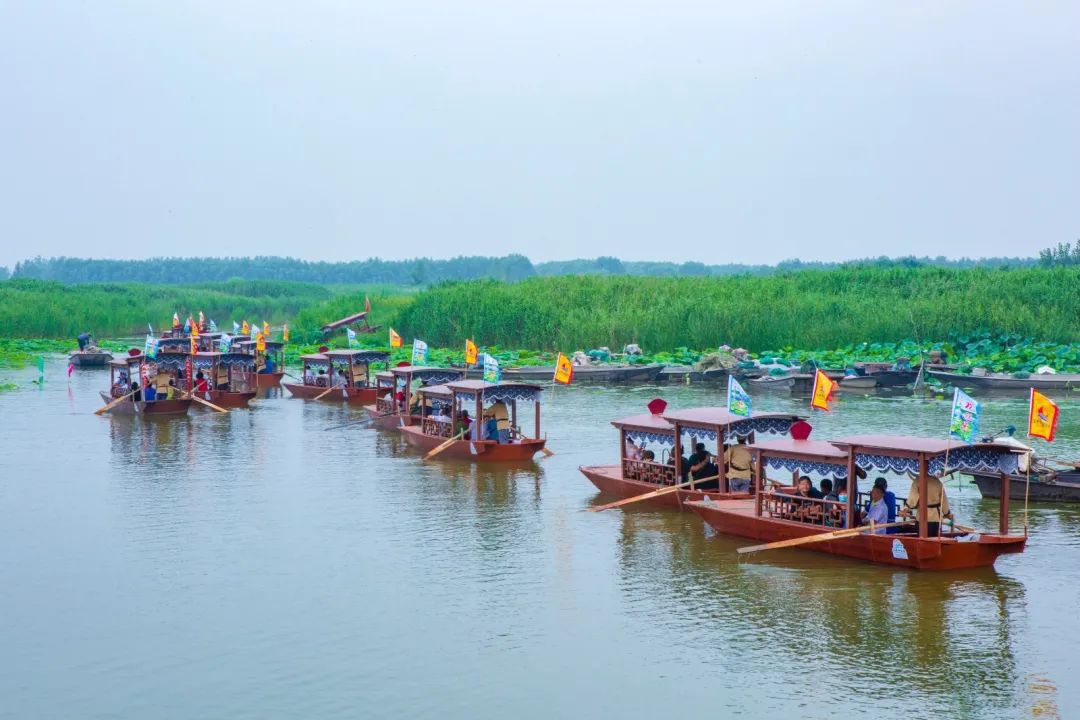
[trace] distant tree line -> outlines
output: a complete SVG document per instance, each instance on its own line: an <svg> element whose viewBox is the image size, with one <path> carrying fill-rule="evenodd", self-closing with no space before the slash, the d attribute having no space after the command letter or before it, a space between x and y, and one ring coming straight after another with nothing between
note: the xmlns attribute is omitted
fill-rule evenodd
<svg viewBox="0 0 1080 720"><path fill-rule="evenodd" d="M883 257L839 263L786 260L774 265L722 264L626 261L613 257L534 263L522 255L513 254L502 257L458 257L446 260L423 258L399 261L372 259L344 262L313 262L289 257L157 258L146 260L109 260L63 257L31 259L17 263L9 276L16 278L50 280L71 284L84 283L134 282L158 284L184 284L233 280L273 280L330 284L389 284L401 286L426 286L445 281L492 279L512 283L538 276L586 275L672 277L696 277L769 274L802 270L858 266L889 268L941 267L951 269L1021 267L1043 264L1080 264L1080 242L1075 249L1067 243L1041 253L1041 258L978 258ZM0 280L8 279L8 269L0 267Z"/></svg>
<svg viewBox="0 0 1080 720"><path fill-rule="evenodd" d="M1049 267L1058 266L1075 266L1080 265L1080 240L1074 245L1070 243L1060 243L1055 247L1045 249L1040 252L1040 263L1045 266Z"/></svg>

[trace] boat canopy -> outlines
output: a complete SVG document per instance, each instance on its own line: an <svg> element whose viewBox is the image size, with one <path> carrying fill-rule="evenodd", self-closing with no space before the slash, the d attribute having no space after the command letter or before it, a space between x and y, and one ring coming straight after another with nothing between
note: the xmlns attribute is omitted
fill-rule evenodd
<svg viewBox="0 0 1080 720"><path fill-rule="evenodd" d="M748 417L731 413L726 407L699 407L665 413L662 417L673 424L677 424L682 428L693 428L695 436L716 440L720 431L726 436L746 437L754 433L762 433L779 435L788 433L793 423L801 419L800 416L788 413L764 413L754 412Z"/></svg>
<svg viewBox="0 0 1080 720"><path fill-rule="evenodd" d="M391 372L397 376L411 376L412 379L426 381L430 383L441 384L461 380L464 373L461 369L405 365L392 368Z"/></svg>
<svg viewBox="0 0 1080 720"><path fill-rule="evenodd" d="M644 413L615 420L610 424L625 432L627 437L639 443L648 442L669 445L674 445L675 427L662 416L648 413Z"/></svg>
<svg viewBox="0 0 1080 720"><path fill-rule="evenodd" d="M335 361L348 361L354 364L369 364L373 362L384 362L388 360L389 356L389 352L378 350L368 350L339 349L327 351L323 354L325 357Z"/></svg>
<svg viewBox="0 0 1080 720"><path fill-rule="evenodd" d="M515 382L506 382L492 383L481 380L460 380L446 384L454 393L466 400L476 400L478 393L483 402L512 401L526 401L537 402L543 387L530 384Z"/></svg>
<svg viewBox="0 0 1080 720"><path fill-rule="evenodd" d="M764 458L764 467L801 473L814 473L824 476L832 476L844 479L848 478L848 451L830 442L817 440L796 440L789 437L752 443L746 447L759 459Z"/></svg>
<svg viewBox="0 0 1080 720"><path fill-rule="evenodd" d="M855 463L859 468L899 474L919 474L921 460L926 459L928 475L937 477L954 470L1000 474L1013 474L1017 472L1021 450L991 443L981 443L970 445L958 440L895 435L854 435L832 441L846 451L849 447L855 454Z"/></svg>

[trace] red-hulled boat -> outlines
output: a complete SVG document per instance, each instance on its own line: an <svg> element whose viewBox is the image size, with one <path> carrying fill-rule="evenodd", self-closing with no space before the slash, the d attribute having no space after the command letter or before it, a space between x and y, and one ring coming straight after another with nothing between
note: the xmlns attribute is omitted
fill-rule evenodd
<svg viewBox="0 0 1080 720"><path fill-rule="evenodd" d="M704 481L699 489L694 483L687 488L648 499L649 504L679 508L685 500L750 498L752 487L732 490L729 481L729 454L723 451L728 442L736 439L753 441L756 433L786 433L799 416L781 413L753 413L749 416L735 415L724 408L707 407L668 412L663 400L654 400L649 404L650 412L613 421L612 425L620 430L620 461L619 465L583 466L578 469L604 494L620 498L630 498L692 480L692 473L683 454L685 439L689 436L691 449L699 442L711 441L715 448L706 469L697 473ZM628 448L641 453L650 444L661 447L659 460L651 450L652 458L628 456Z"/></svg>
<svg viewBox="0 0 1080 720"><path fill-rule="evenodd" d="M174 387L172 400L166 396L159 399L145 400L143 396L144 389L161 371L137 349L132 349L127 356L112 360L108 364L110 371L110 392L100 392L101 397L108 404L135 391L131 397L113 407L110 412L114 414L143 415L150 417L165 417L186 415L192 402L190 398L182 397L181 391Z"/></svg>
<svg viewBox="0 0 1080 720"><path fill-rule="evenodd" d="M1015 472L1018 454L1007 446L988 444L968 445L955 441L904 436L862 435L829 442L787 438L750 445L755 458L756 497L751 500L731 500L715 502L689 502L685 504L720 533L771 542L829 534L842 529L857 529L862 510L856 487L841 501L801 497L793 500L793 488L775 486L765 490L765 467L799 474L833 475L843 487L847 478L871 471L916 477L913 487L925 499L931 477L937 478L952 470L996 472L1007 485L1009 473ZM1028 537L1009 533L1008 501L1004 498L1000 508L998 533L943 529L932 533L927 502L918 503L917 520L907 527L874 534L863 532L799 546L806 549L878 563L930 570L952 570L992 565L1000 554L1023 552Z"/></svg>
<svg viewBox="0 0 1080 720"><path fill-rule="evenodd" d="M232 342L232 348L236 351L253 356L255 360L255 368L247 380L249 386L255 389L275 387L279 387L284 374L284 342L264 340L265 348L262 352L257 349L257 340L242 340Z"/></svg>
<svg viewBox="0 0 1080 720"><path fill-rule="evenodd" d="M465 459L481 462L525 462L544 449L547 439L540 436L540 394L543 387L522 383L506 382L492 383L480 380L461 380L445 384L423 387L418 390L420 413L419 422L398 429L409 444L428 451L447 445L437 457ZM518 424L518 402L533 402L535 410L533 436L525 436ZM484 418L493 417L499 439L491 440ZM462 421L471 409L474 414L468 420L480 420L466 424ZM464 431L464 437L452 440Z"/></svg>
<svg viewBox="0 0 1080 720"><path fill-rule="evenodd" d="M370 381L370 364L374 362L386 362L390 354L384 351L360 350L325 350L320 353L302 356L303 368L303 383L281 383L293 396L305 399L319 399L329 401L347 400L351 403L370 404L376 401L376 389Z"/></svg>
<svg viewBox="0 0 1080 720"><path fill-rule="evenodd" d="M364 406L374 426L385 429L392 429L404 425L411 425L420 420L418 398L414 398L412 394L421 388L414 388L413 382L418 382L425 386L439 385L462 379L465 371L461 369L415 366L404 364L387 371L377 373L375 377L375 387L376 399L374 404Z"/></svg>

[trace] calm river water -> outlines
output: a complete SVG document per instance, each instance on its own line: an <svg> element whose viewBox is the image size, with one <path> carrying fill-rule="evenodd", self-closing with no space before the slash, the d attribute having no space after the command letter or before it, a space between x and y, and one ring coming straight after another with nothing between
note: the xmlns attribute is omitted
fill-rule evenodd
<svg viewBox="0 0 1080 720"><path fill-rule="evenodd" d="M553 718L557 717L946 718L1080 717L1080 507L1033 505L1028 552L1001 558L994 570L939 575L876 567L808 552L782 551L737 558L738 541L713 535L695 515L645 509L584 513L597 493L576 467L615 460L618 437L608 420L641 411L658 394L675 407L724 403L719 389L700 386L639 389L561 388L546 400L544 420L554 456L527 467L497 469L444 462L424 463L392 433L339 426L360 413L342 406L272 397L225 416L195 410L189 418L155 423L94 416L105 373L85 370L64 378L64 360L55 359L41 390L25 382L36 373L15 373L23 389L0 394L0 648L0 716L14 718L261 718L278 717ZM817 439L870 430L943 435L950 406L946 400L850 398L813 422ZM960 520L993 527L997 504L981 500L976 488L949 481L949 494ZM1052 454L1080 458L1080 401L1063 406L1064 421ZM983 429L1025 425L1025 400L987 401ZM758 395L758 410L804 409L805 401Z"/></svg>

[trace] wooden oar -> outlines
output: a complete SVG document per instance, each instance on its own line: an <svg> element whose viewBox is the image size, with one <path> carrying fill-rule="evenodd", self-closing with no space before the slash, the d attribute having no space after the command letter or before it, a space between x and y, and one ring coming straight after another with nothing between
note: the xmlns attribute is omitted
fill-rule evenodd
<svg viewBox="0 0 1080 720"><path fill-rule="evenodd" d="M1071 461L1057 458L1053 457L1043 457L1039 460L1048 460L1064 466L1071 467L1076 469L1080 469L1080 461Z"/></svg>
<svg viewBox="0 0 1080 720"><path fill-rule="evenodd" d="M118 405L125 400L132 397L139 390L134 390L125 395L110 402L105 406L95 411L95 414L101 415Z"/></svg>
<svg viewBox="0 0 1080 720"><path fill-rule="evenodd" d="M908 524L907 521L863 526L807 536L759 545L738 548L737 552L741 554L803 545L855 536L869 531Z"/></svg>
<svg viewBox="0 0 1080 720"><path fill-rule="evenodd" d="M332 426L325 430L335 430L359 424L367 423L377 419L396 414L394 413L384 413L355 421Z"/></svg>
<svg viewBox="0 0 1080 720"><path fill-rule="evenodd" d="M692 480L676 485L663 488L603 505L587 508L588 512L598 512L622 506L640 501L662 496L690 486L694 484L717 479L719 475L712 477Z"/></svg>
<svg viewBox="0 0 1080 720"><path fill-rule="evenodd" d="M319 395L312 399L314 400L319 400L331 392L339 388L335 386L331 386L326 390Z"/></svg>
<svg viewBox="0 0 1080 720"><path fill-rule="evenodd" d="M227 413L228 410L218 406L203 399L194 394L189 392L187 395L188 398L200 403L213 409L218 412Z"/></svg>
<svg viewBox="0 0 1080 720"><path fill-rule="evenodd" d="M453 437L443 443L425 455L422 460L426 461L429 460L442 452L451 446L455 442L461 438L468 429L464 429Z"/></svg>

